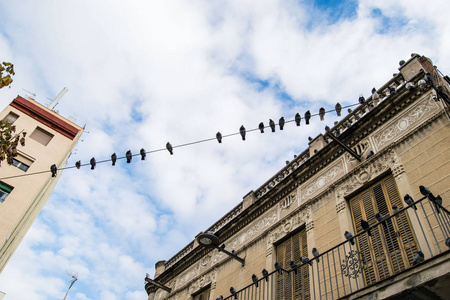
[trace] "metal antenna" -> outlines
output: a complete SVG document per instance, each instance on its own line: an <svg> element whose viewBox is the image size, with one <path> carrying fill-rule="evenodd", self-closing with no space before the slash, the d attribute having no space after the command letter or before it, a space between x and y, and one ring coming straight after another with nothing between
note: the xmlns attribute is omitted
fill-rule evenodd
<svg viewBox="0 0 450 300"><path fill-rule="evenodd" d="M22 88L22 90L28 93L29 94L33 95L34 97L35 98L36 98L36 94L26 90Z"/></svg>
<svg viewBox="0 0 450 300"><path fill-rule="evenodd" d="M49 105L48 108L51 110L53 110L56 105L57 105L59 101L64 95L68 90L65 86L62 90Z"/></svg>

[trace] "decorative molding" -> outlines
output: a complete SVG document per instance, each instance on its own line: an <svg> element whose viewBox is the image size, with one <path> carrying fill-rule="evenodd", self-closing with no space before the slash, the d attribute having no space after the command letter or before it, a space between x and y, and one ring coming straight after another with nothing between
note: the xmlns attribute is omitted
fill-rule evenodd
<svg viewBox="0 0 450 300"><path fill-rule="evenodd" d="M368 151L370 148L371 150L371 144L369 140L370 139L365 139L353 147L352 148L353 151L361 157L364 157ZM353 156L346 152L346 160L348 163L356 161L356 157L355 159Z"/></svg>
<svg viewBox="0 0 450 300"><path fill-rule="evenodd" d="M279 206L282 211L287 210L288 210L291 205L295 202L297 201L297 195L295 191L294 193L292 193L279 202Z"/></svg>
<svg viewBox="0 0 450 300"><path fill-rule="evenodd" d="M199 278L190 284L189 289L189 294L191 295L197 292L208 285L213 284L214 282L214 286L215 286L217 275L218 272L216 268L210 272L206 274L199 277Z"/></svg>
<svg viewBox="0 0 450 300"><path fill-rule="evenodd" d="M336 208L337 212L342 212L345 207L345 202L344 197L350 194L358 189L368 182L372 179L385 172L392 168L403 168L398 162L398 158L394 150L390 149L375 160L370 163L365 165L351 173L344 181L337 186L336 191Z"/></svg>
<svg viewBox="0 0 450 300"><path fill-rule="evenodd" d="M272 249L272 245L284 237L294 229L299 227L301 225L306 223L311 220L311 206L307 206L292 216L280 222L280 224L275 228L268 233L267 244L267 249Z"/></svg>
<svg viewBox="0 0 450 300"><path fill-rule="evenodd" d="M371 139L376 150L380 150L392 142L398 139L420 125L420 124L431 116L439 111L439 106L433 99L432 95L430 93L429 95L398 116L385 127L381 129L372 136Z"/></svg>
<svg viewBox="0 0 450 300"><path fill-rule="evenodd" d="M320 173L307 183L300 188L301 198L301 202L304 203L304 202L318 194L327 187L335 181L340 177L341 177L345 174L345 170L344 159L340 158L328 168Z"/></svg>
<svg viewBox="0 0 450 300"><path fill-rule="evenodd" d="M183 249L173 257L165 264L165 268L166 270L171 267L176 263L179 261L186 255L193 250L194 243L192 241L190 244Z"/></svg>
<svg viewBox="0 0 450 300"><path fill-rule="evenodd" d="M232 240L227 247L227 248L232 249L237 249L239 246L248 242L255 236L260 233L262 233L268 228L274 224L278 221L278 217L276 212L275 211L268 214L270 215L258 221L243 233L241 234L237 237Z"/></svg>
<svg viewBox="0 0 450 300"><path fill-rule="evenodd" d="M337 214L341 213L341 215L344 211L346 207L346 206L345 202L343 198L336 198L338 199L336 205L336 210Z"/></svg>
<svg viewBox="0 0 450 300"><path fill-rule="evenodd" d="M189 282L200 274L200 263L198 263L192 267L191 268L191 269L185 272L180 276L178 278L176 286L179 288L183 286Z"/></svg>

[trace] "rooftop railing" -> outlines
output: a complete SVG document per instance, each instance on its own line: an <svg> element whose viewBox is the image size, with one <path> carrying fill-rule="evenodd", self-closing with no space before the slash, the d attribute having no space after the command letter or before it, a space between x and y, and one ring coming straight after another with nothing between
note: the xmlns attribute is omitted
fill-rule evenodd
<svg viewBox="0 0 450 300"><path fill-rule="evenodd" d="M354 235L349 232L344 233L346 241L320 254L313 248L314 257L310 259L306 257L302 257L299 262L276 262L274 271L270 272L263 270L261 275L253 275L251 284L239 290L231 286L230 295L217 297L216 300L229 299L247 300L300 299L338 299L384 280L414 267L449 249L450 245L450 212L442 206L442 197L434 196L428 189L421 187L421 191L424 196L415 202L406 194L405 202L411 204L403 208L392 207L392 215L386 216L376 215L378 222L372 225L362 224L360 232Z"/></svg>

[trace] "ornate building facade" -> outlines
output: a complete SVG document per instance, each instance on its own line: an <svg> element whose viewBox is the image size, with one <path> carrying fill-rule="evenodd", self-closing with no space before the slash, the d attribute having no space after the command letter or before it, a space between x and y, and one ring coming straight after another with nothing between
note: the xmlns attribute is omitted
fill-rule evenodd
<svg viewBox="0 0 450 300"><path fill-rule="evenodd" d="M168 261L158 261L153 281L147 277L146 289L149 300L172 299L344 299L368 298L373 299L395 299L429 297L443 297L450 295L450 288L445 285L450 276L450 212L446 209L450 204L450 159L449 78L440 74L428 58L415 54L407 61L400 62L399 73L378 89L374 89L371 96L334 126L310 141L309 147L259 188L247 194L239 205L214 224Z"/></svg>
<svg viewBox="0 0 450 300"><path fill-rule="evenodd" d="M26 145L17 147L18 152L10 166L3 160L0 170L0 273L2 271L22 240L46 202L61 175L59 171L53 177L50 168L54 163L57 169L63 168L84 129L31 99L27 99L17 96L0 114L0 119L11 123L16 126L16 133L26 132ZM48 171L37 175L25 176L29 173Z"/></svg>

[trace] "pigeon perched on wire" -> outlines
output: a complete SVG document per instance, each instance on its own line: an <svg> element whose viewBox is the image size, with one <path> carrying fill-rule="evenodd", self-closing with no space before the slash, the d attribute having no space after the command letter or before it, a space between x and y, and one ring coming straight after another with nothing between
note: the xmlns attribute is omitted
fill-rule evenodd
<svg viewBox="0 0 450 300"><path fill-rule="evenodd" d="M271 119L269 119L269 125L271 129L272 132L275 132L275 122Z"/></svg>
<svg viewBox="0 0 450 300"><path fill-rule="evenodd" d="M354 245L355 243L353 237L353 236L349 231L345 231L344 236L346 239L350 241L351 245Z"/></svg>
<svg viewBox="0 0 450 300"><path fill-rule="evenodd" d="M113 153L111 156L112 166L115 166L116 160L117 162L117 157L116 153Z"/></svg>
<svg viewBox="0 0 450 300"><path fill-rule="evenodd" d="M386 228L387 228L387 224L384 217L381 213L380 213L379 212L375 214L375 217L378 222L382 223L382 225Z"/></svg>
<svg viewBox="0 0 450 300"><path fill-rule="evenodd" d="M325 114L326 112L324 108L322 106L319 110L319 116L321 121L325 120L324 119Z"/></svg>
<svg viewBox="0 0 450 300"><path fill-rule="evenodd" d="M337 114L337 116L341 116L342 107L340 103L337 103L335 106L335 110Z"/></svg>
<svg viewBox="0 0 450 300"><path fill-rule="evenodd" d="M222 295L221 295L217 297L216 300L223 300L224 299Z"/></svg>
<svg viewBox="0 0 450 300"><path fill-rule="evenodd" d="M94 157L93 156L90 160L91 168L91 170L94 170L96 165L96 161Z"/></svg>
<svg viewBox="0 0 450 300"><path fill-rule="evenodd" d="M370 224L365 220L361 219L361 226L366 232L367 230L368 236L371 236L371 233L369 229L370 228Z"/></svg>
<svg viewBox="0 0 450 300"><path fill-rule="evenodd" d="M242 138L243 141L245 141L246 131L245 127L242 125L240 128L240 134Z"/></svg>
<svg viewBox="0 0 450 300"><path fill-rule="evenodd" d="M57 173L57 168L55 164L53 164L53 166L52 164L50 168L52 175L52 177L56 177Z"/></svg>
<svg viewBox="0 0 450 300"><path fill-rule="evenodd" d="M295 118L296 126L300 126L301 118L301 117L299 113L296 113Z"/></svg>
<svg viewBox="0 0 450 300"><path fill-rule="evenodd" d="M283 130L285 124L285 120L284 117L281 117L279 120L279 124L280 130Z"/></svg>
<svg viewBox="0 0 450 300"><path fill-rule="evenodd" d="M317 259L317 263L319 263L319 253L317 249L318 248L313 247L315 248L312 248L312 252L313 256Z"/></svg>
<svg viewBox="0 0 450 300"><path fill-rule="evenodd" d="M359 99L359 103L361 104L365 103L365 99L363 95L360 95L358 101Z"/></svg>
<svg viewBox="0 0 450 300"><path fill-rule="evenodd" d="M450 237L447 237L445 241L446 246L450 248Z"/></svg>
<svg viewBox="0 0 450 300"><path fill-rule="evenodd" d="M141 160L145 160L146 156L146 152L144 148L141 148L140 152L141 158Z"/></svg>
<svg viewBox="0 0 450 300"><path fill-rule="evenodd" d="M408 194L407 193L404 197L404 200L407 205L409 206L413 205L411 206L416 210L417 210L417 206L414 203L414 201L412 197Z"/></svg>
<svg viewBox="0 0 450 300"><path fill-rule="evenodd" d="M77 169L80 169L81 165L81 161L80 160L76 162L75 165Z"/></svg>
<svg viewBox="0 0 450 300"><path fill-rule="evenodd" d="M311 112L308 110L305 114L305 121L306 125L309 125L309 121L311 117Z"/></svg>
<svg viewBox="0 0 450 300"><path fill-rule="evenodd" d="M169 143L171 142L167 142L166 145L166 149L169 151L170 155L173 155L173 148L171 144Z"/></svg>
<svg viewBox="0 0 450 300"><path fill-rule="evenodd" d="M261 133L264 133L264 129L265 127L263 122L260 122L258 127Z"/></svg>
<svg viewBox="0 0 450 300"><path fill-rule="evenodd" d="M128 163L130 163L132 159L132 155L131 150L128 150L126 153L127 164Z"/></svg>
<svg viewBox="0 0 450 300"><path fill-rule="evenodd" d="M308 257L303 256L299 259L304 263L306 263L310 265L311 266L312 266L312 262L310 261Z"/></svg>
<svg viewBox="0 0 450 300"><path fill-rule="evenodd" d="M216 138L218 142L218 143L222 143L222 134L219 132L216 133Z"/></svg>

